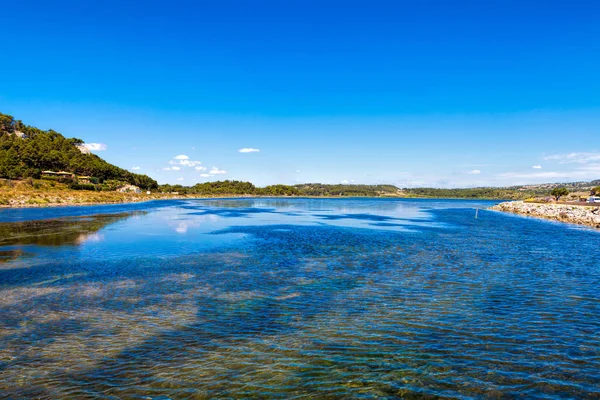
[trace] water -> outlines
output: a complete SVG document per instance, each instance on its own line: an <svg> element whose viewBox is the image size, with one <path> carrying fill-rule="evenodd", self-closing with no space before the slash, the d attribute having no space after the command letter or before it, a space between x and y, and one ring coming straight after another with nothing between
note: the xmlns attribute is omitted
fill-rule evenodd
<svg viewBox="0 0 600 400"><path fill-rule="evenodd" d="M494 204L486 201L365 199L230 199L216 200L161 201L142 204L0 211L0 332L0 398L141 398L145 399L262 398L478 398L482 397L573 398L600 397L600 233L589 229L481 210L475 220L475 209Z"/></svg>

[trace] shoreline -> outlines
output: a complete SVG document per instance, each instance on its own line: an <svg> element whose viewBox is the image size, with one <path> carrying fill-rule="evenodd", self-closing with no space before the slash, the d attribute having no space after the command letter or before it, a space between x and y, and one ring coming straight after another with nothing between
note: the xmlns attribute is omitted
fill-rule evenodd
<svg viewBox="0 0 600 400"><path fill-rule="evenodd" d="M111 205L140 203L153 201L168 200L203 199L224 199L233 197L240 198L258 198L267 196L234 195L212 196L189 195L157 194L152 195L141 195L140 197L133 195L124 196L117 199L112 198L105 201L72 201L68 200L59 202L28 202L20 199L18 203L4 204L0 204L0 210L5 209L38 208L66 207L83 206Z"/></svg>
<svg viewBox="0 0 600 400"><path fill-rule="evenodd" d="M178 195L157 193L149 195L143 194L139 195L129 194L118 194L114 192L106 192L105 199L98 201L97 197L87 200L85 196L75 199L71 196L68 197L58 196L54 193L50 194L44 192L42 199L34 196L40 194L36 193L33 196L29 195L21 195L17 198L11 199L9 204L0 204L0 209L42 208L61 207L128 204L139 203L160 200L210 199L251 198L281 198L300 199L304 198L311 199L351 199L355 198L366 199L396 199L419 200L431 200L435 199L444 200L487 201L503 201L500 199L478 198L451 198L399 196L284 196L247 195L233 194L227 194L211 196L206 195L180 194ZM60 201L47 201L47 197L60 198ZM68 192L59 194L81 194L81 192Z"/></svg>
<svg viewBox="0 0 600 400"><path fill-rule="evenodd" d="M600 229L600 205L596 206L587 204L583 205L543 203L526 203L523 201L512 201L500 203L487 209L489 210L503 212L566 223L581 225L591 227L596 229Z"/></svg>

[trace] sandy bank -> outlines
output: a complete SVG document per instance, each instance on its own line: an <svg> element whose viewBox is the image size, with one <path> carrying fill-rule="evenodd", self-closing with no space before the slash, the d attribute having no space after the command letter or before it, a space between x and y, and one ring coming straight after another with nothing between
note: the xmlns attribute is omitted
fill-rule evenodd
<svg viewBox="0 0 600 400"><path fill-rule="evenodd" d="M600 229L600 206L596 207L562 204L554 204L526 203L522 201L514 201L510 202L504 202L490 208L491 210L514 213L534 217L588 226Z"/></svg>

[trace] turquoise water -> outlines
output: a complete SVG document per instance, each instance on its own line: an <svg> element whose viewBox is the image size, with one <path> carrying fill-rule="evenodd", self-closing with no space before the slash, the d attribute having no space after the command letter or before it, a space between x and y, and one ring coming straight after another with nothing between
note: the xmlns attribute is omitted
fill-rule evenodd
<svg viewBox="0 0 600 400"><path fill-rule="evenodd" d="M89 398L192 399L215 398L479 398L483 397L572 398L600 397L600 233L590 229L480 210L476 220L474 211L495 204L485 201L366 199L231 199L215 200L160 201L140 204L0 211L0 398Z"/></svg>

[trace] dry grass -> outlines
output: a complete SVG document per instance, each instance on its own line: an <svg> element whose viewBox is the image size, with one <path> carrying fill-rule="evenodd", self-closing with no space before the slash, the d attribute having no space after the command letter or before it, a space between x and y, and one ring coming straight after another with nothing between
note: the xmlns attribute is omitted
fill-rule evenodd
<svg viewBox="0 0 600 400"><path fill-rule="evenodd" d="M181 198L186 196L157 193L148 194L120 193L115 191L105 192L77 190L71 190L64 184L52 181L38 180L28 180L16 181L0 180L0 207L31 207L65 205L103 204L114 203L140 202L158 199Z"/></svg>

